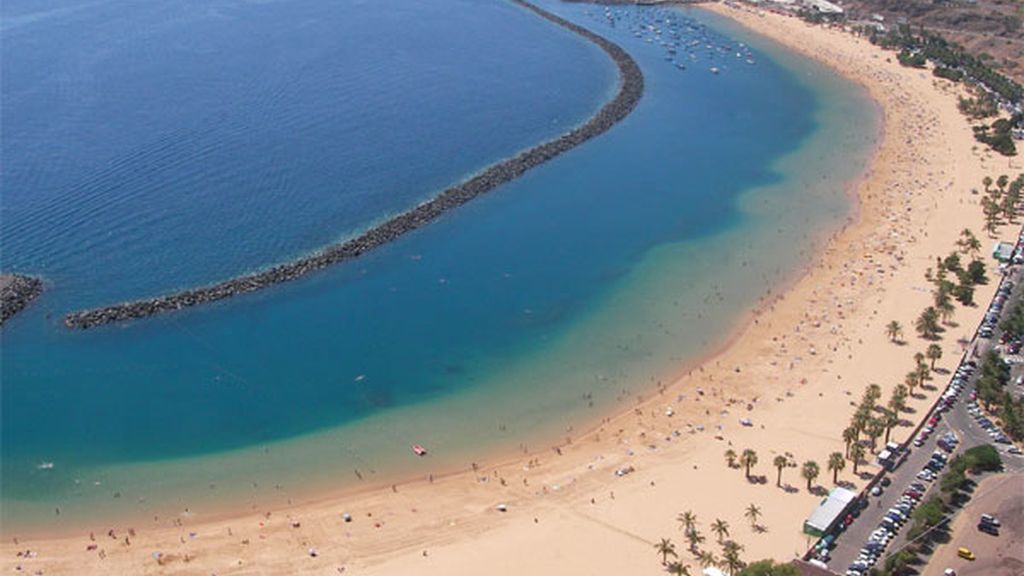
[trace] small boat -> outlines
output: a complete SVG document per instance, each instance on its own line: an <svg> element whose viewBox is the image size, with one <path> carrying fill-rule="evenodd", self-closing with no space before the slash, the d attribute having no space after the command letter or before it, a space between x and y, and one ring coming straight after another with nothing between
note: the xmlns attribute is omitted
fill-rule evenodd
<svg viewBox="0 0 1024 576"><path fill-rule="evenodd" d="M418 456L424 456L427 454L427 450L423 446L419 444L413 444L411 448L414 453Z"/></svg>
<svg viewBox="0 0 1024 576"><path fill-rule="evenodd" d="M719 74L719 69L716 67L711 67L710 70L713 74Z"/></svg>
<svg viewBox="0 0 1024 576"><path fill-rule="evenodd" d="M37 466L37 469L44 470L49 470L54 468L54 463L52 462L44 461Z"/></svg>

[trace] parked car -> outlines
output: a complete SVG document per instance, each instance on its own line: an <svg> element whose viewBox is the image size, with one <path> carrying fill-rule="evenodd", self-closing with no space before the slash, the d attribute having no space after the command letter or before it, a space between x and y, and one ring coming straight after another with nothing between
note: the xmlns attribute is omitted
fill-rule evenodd
<svg viewBox="0 0 1024 576"><path fill-rule="evenodd" d="M999 528L996 526L982 522L981 522L976 526L979 531L987 533L993 536L999 536Z"/></svg>

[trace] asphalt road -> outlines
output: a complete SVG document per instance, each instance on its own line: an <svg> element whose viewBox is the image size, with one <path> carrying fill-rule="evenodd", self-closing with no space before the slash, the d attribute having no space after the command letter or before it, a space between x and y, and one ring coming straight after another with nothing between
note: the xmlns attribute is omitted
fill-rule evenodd
<svg viewBox="0 0 1024 576"><path fill-rule="evenodd" d="M869 505L836 541L828 564L831 570L844 574L850 565L859 555L871 532L878 528L883 517L910 485L938 447L937 440L949 431L955 432L960 441L955 451L949 457L975 446L992 443L988 435L967 411L970 394L974 390L975 380L972 376L952 407L940 416L940 420L934 431L921 447L911 447L909 456L897 469L887 474L892 484L878 497L868 496ZM999 448L1007 472L1024 472L1024 457L1007 454L1003 445L994 444ZM1013 292L1003 309L1004 316L1024 294L1024 286L1021 281L1021 270L1017 268L1011 272L1016 285ZM892 554L906 544L906 535L912 522L907 522L885 550L885 554ZM977 338L974 344L979 357L998 342L1001 335L998 329L991 339ZM925 501L938 492L938 480L932 483L924 482L927 490L921 501ZM931 384L944 390L952 378L951 374L948 379L934 379ZM910 415L916 419L932 417L930 412L926 415ZM877 562L876 567L884 566L884 557Z"/></svg>

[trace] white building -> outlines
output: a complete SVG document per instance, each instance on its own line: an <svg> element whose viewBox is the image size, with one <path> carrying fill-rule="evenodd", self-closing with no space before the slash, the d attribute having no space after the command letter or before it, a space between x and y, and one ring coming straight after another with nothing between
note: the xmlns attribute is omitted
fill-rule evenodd
<svg viewBox="0 0 1024 576"><path fill-rule="evenodd" d="M809 7L823 14L840 15L844 13L844 9L842 7L827 0L803 0L803 3Z"/></svg>

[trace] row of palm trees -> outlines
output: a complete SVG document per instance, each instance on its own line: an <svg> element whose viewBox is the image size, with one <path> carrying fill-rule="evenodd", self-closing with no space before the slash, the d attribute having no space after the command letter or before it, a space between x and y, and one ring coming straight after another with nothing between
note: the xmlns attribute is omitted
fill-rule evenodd
<svg viewBox="0 0 1024 576"><path fill-rule="evenodd" d="M710 528L722 550L720 558L712 551L700 547L707 540L701 533L698 525L697 516L689 510L678 514L677 519L688 543L688 549L703 568L714 566L720 567L731 574L741 570L745 564L739 556L744 547L730 538L730 524L726 521L717 517L711 524ZM675 546L670 539L663 538L654 546L662 558L662 563L670 574L680 575L689 575L689 569L679 561ZM750 520L752 527L756 529L758 520L763 516L761 510L756 504L749 504L743 515ZM669 556L676 559L670 563Z"/></svg>
<svg viewBox="0 0 1024 576"><path fill-rule="evenodd" d="M731 448L725 451L724 455L727 465L732 468L744 467L746 476L750 478L750 468L758 463L758 456L755 450L746 449L739 455ZM820 465L814 460L806 460L800 467L800 476L807 481L807 490L811 491L813 482L820 475L821 469ZM777 470L777 481L776 485L781 487L782 472L787 468L794 468L798 467L794 457L790 452L775 456L772 463ZM845 468L845 458L842 453L834 452L829 457L827 464L828 471L833 472L834 477L833 481L837 482L838 473ZM846 453L852 452L849 445ZM855 430L853 427L847 430Z"/></svg>
<svg viewBox="0 0 1024 576"><path fill-rule="evenodd" d="M985 195L982 200L982 207L985 218L985 228L990 234L994 234L1001 219L1012 224L1019 208L1024 187L1024 174L1020 174L1015 180L1010 181L1008 175L1001 175L994 181L989 175L983 178L983 183Z"/></svg>

